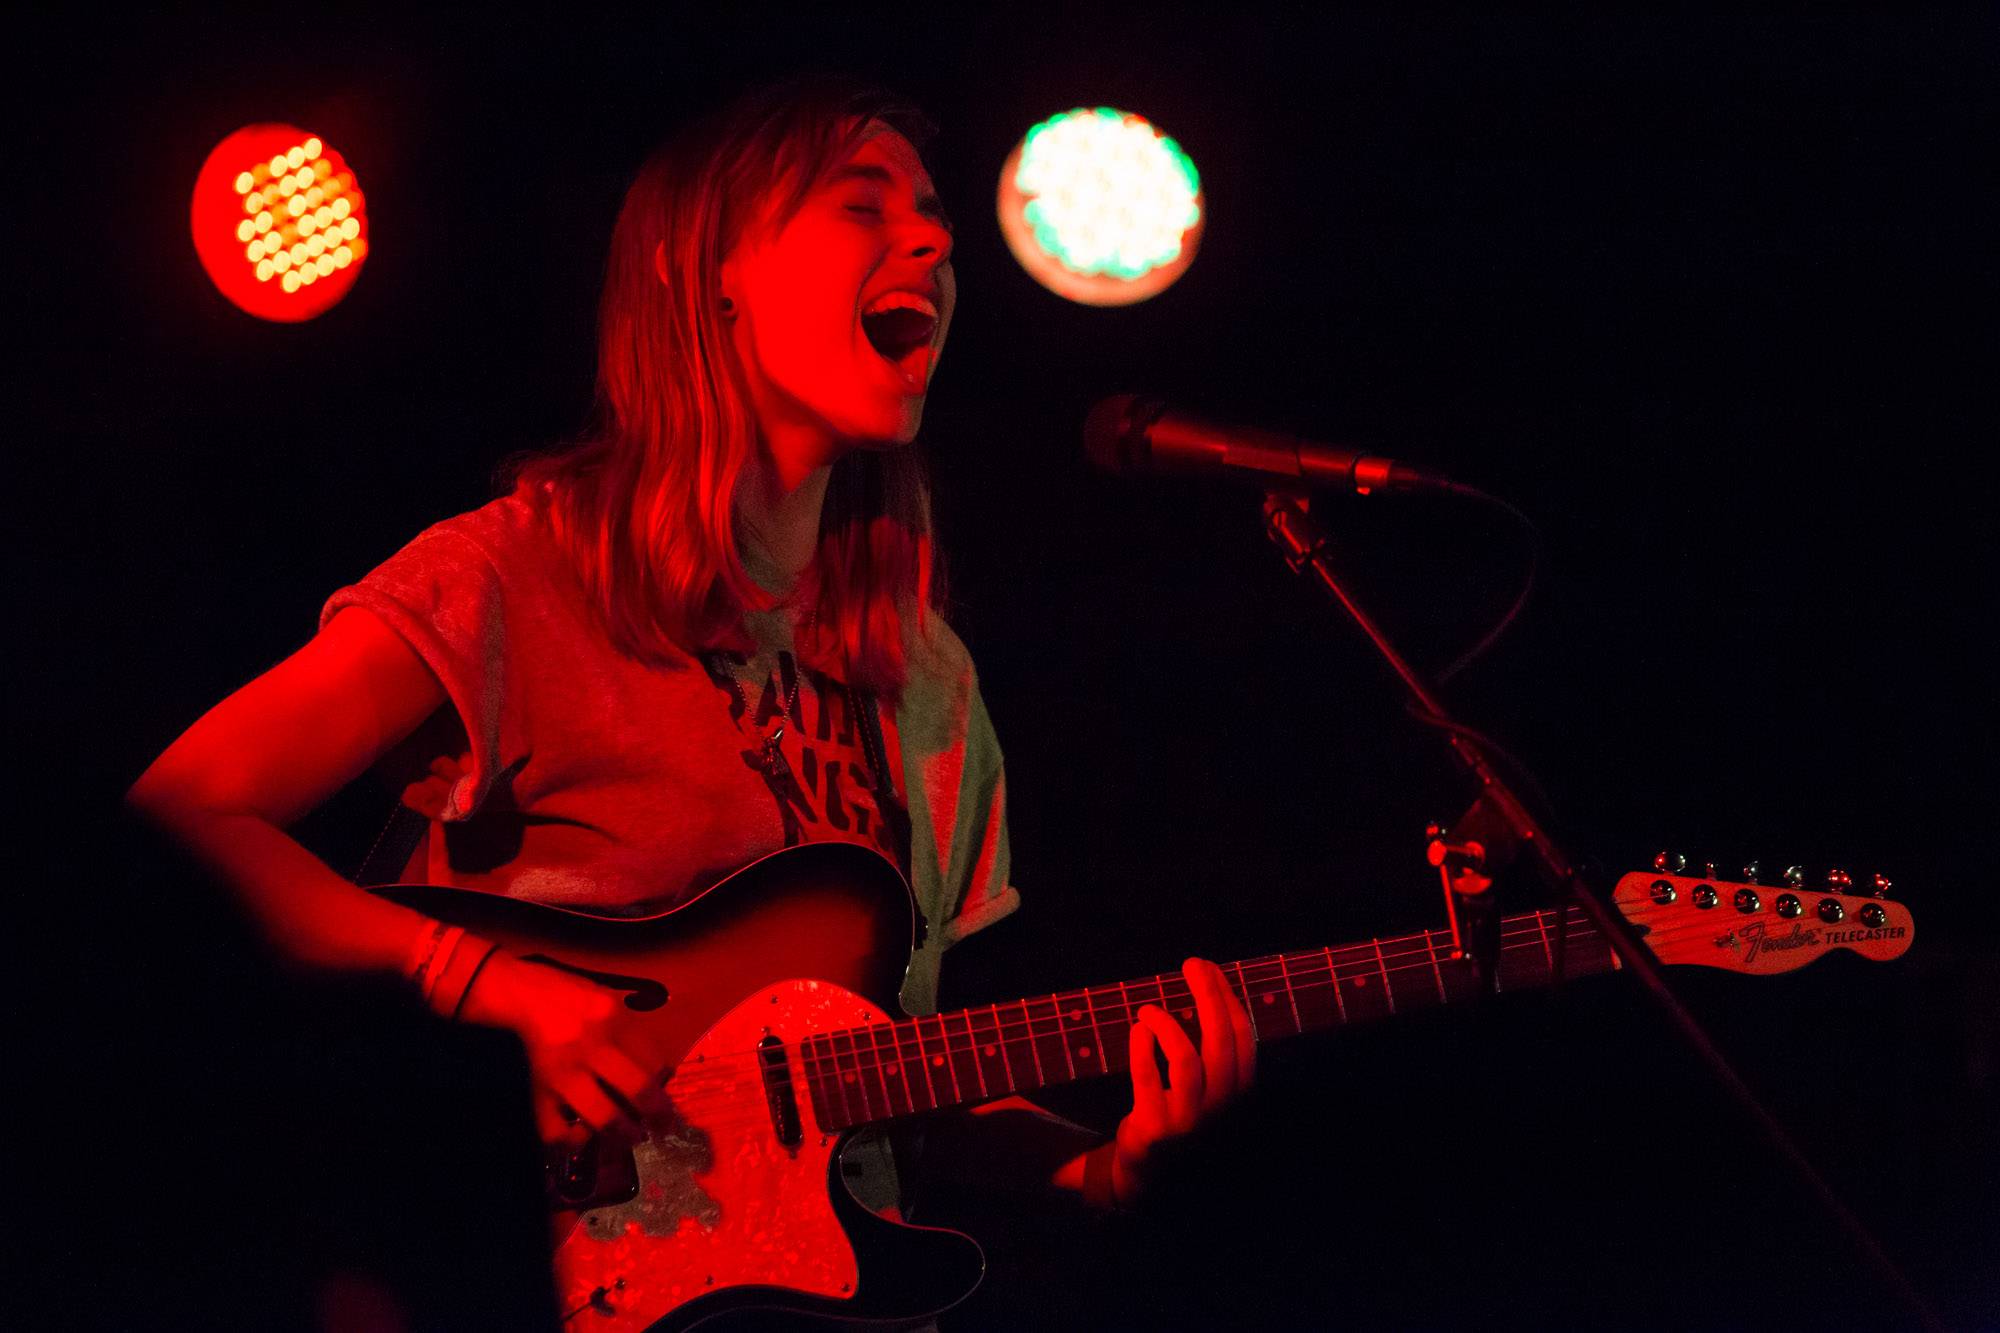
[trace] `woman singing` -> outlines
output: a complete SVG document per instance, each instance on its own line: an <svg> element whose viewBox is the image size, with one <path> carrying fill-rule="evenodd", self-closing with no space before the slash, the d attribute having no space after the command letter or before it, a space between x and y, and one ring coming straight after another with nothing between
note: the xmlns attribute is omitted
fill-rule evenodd
<svg viewBox="0 0 2000 1333"><path fill-rule="evenodd" d="M284 831L366 770L376 769L430 824L399 878L618 917L665 914L755 859L803 841L855 841L905 865L924 922L899 999L910 1014L934 1013L940 959L955 943L1013 911L1002 760L967 650L942 618L926 473L914 438L956 305L952 229L918 152L934 131L916 107L846 78L815 78L759 89L677 135L640 170L615 225L601 303L596 420L581 442L505 469L502 498L432 526L363 579L332 594L309 643L214 706L148 768L127 799L212 867L289 957L318 967L403 970L441 1014L516 1031L526 1047L541 1133L553 1144L589 1131L643 1135L663 1077L614 1037L615 993L348 883ZM1248 1018L1212 963L1186 964L1201 1039L1155 1005L1129 1031L1134 1107L1105 1144L1010 1098L956 1121L952 1168L1027 1175L1109 1206L1134 1199L1155 1146L1187 1131L1249 1082L1255 1050Z"/></svg>

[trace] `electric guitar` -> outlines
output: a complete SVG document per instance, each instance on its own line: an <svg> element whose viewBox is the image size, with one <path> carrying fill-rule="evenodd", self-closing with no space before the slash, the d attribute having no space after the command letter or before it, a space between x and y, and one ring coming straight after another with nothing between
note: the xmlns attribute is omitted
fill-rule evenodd
<svg viewBox="0 0 2000 1333"><path fill-rule="evenodd" d="M750 1311L893 1323L925 1319L970 1295L985 1270L983 1252L963 1233L890 1223L857 1203L840 1178L839 1153L853 1129L1127 1069L1128 1033L1140 1006L1157 1003L1193 1028L1196 1010L1179 972L919 1018L893 1017L882 1004L897 994L917 923L910 889L890 862L858 845L815 842L757 860L673 912L649 919L611 918L431 885L380 886L373 891L497 941L519 953L625 993L619 1044L661 1074L672 1107L635 1146L604 1137L549 1162L558 1292L568 1330L682 1329L709 1318ZM1486 976L1440 930L1244 960L1222 967L1262 1042L1622 967L1606 940L1576 910L1549 909L1504 918L1486 928L1494 953ZM1688 876L1663 867L1622 877L1611 899L1660 962L1696 964L1761 975L1796 969L1836 948L1885 961L1909 949L1914 924L1902 903L1854 892L1838 871L1826 892Z"/></svg>

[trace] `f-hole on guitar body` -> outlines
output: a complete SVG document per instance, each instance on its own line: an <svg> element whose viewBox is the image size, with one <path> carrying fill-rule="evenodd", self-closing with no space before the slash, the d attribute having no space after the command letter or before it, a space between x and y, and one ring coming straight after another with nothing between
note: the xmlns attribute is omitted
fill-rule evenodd
<svg viewBox="0 0 2000 1333"><path fill-rule="evenodd" d="M889 1327L919 1321L964 1299L985 1270L982 1250L963 1233L890 1223L860 1205L840 1177L844 1130L820 1123L801 1046L808 1035L890 1021L882 1003L897 994L912 945L913 900L900 874L877 854L841 843L794 847L751 864L667 916L609 918L427 884L384 886L374 892L627 994L619 1044L648 1067L663 1071L672 1109L632 1150L605 1140L550 1164L558 1296L570 1330L677 1330L719 1318L716 1327L741 1327L795 1314L799 1324L853 1319Z"/></svg>

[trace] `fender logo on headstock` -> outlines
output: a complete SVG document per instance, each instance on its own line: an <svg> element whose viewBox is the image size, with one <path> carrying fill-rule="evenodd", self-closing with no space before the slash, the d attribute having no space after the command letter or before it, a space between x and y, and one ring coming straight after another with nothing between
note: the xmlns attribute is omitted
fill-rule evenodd
<svg viewBox="0 0 2000 1333"><path fill-rule="evenodd" d="M1902 937L1907 929L1898 925L1873 928L1860 927L1828 931L1794 922L1788 934L1773 935L1765 922L1754 922L1716 937L1714 942L1717 949L1731 949L1741 945L1744 951L1741 961L1748 965L1761 953L1780 952L1803 948L1815 948L1877 940L1890 940Z"/></svg>

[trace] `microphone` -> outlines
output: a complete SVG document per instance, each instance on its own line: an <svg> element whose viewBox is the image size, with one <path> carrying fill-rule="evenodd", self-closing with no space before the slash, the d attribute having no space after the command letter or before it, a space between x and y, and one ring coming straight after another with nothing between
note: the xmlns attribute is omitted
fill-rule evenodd
<svg viewBox="0 0 2000 1333"><path fill-rule="evenodd" d="M1251 427L1214 424L1173 408L1158 399L1120 393L1099 400L1089 413L1084 426L1085 451L1092 464L1117 474L1217 474L1270 484L1276 480L1304 487L1348 490L1364 495L1376 490L1458 490L1456 483L1435 471L1386 458Z"/></svg>

